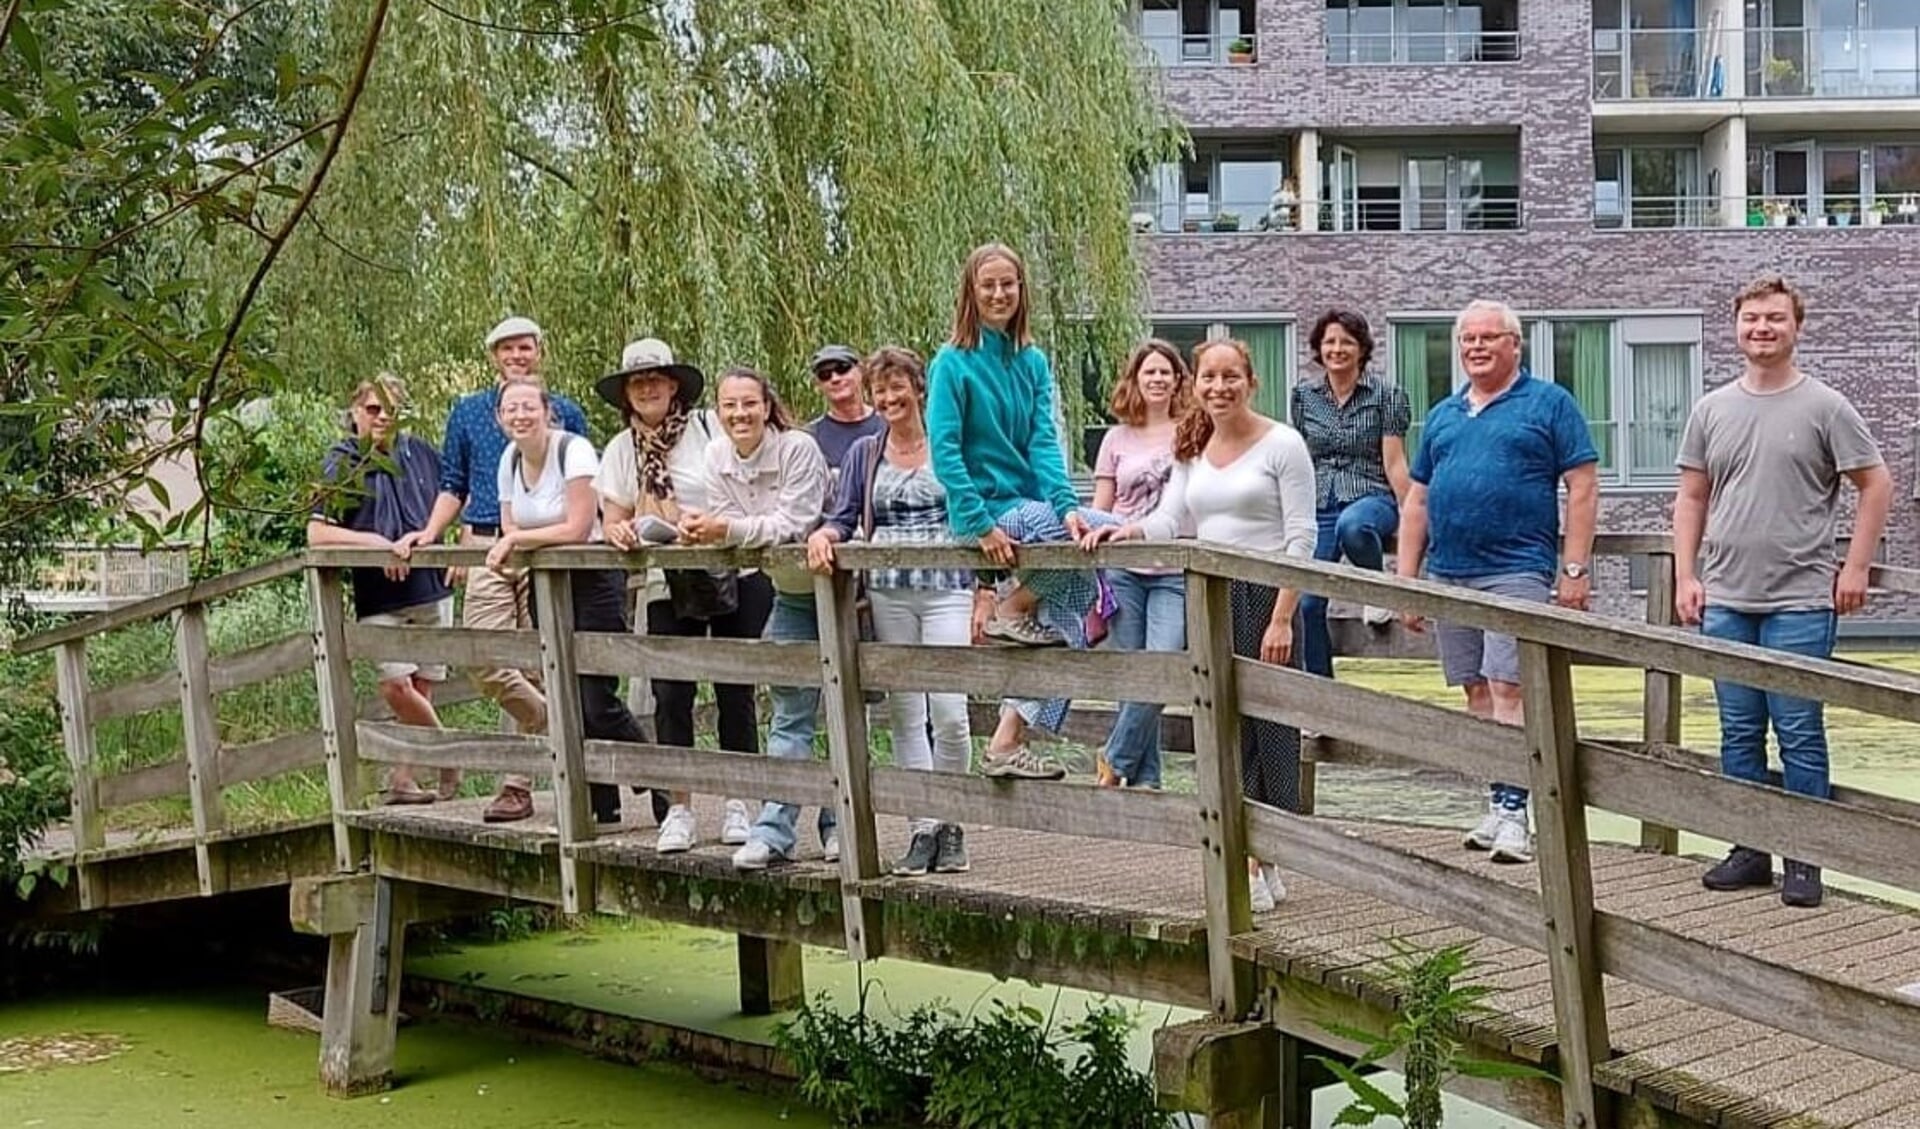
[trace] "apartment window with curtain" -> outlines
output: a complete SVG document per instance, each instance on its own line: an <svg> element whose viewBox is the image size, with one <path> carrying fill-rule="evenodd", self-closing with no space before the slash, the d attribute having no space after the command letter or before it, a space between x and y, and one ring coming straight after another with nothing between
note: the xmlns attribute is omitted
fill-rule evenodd
<svg viewBox="0 0 1920 1129"><path fill-rule="evenodd" d="M1289 324L1282 322L1265 321L1257 322L1244 321L1226 323L1224 336L1238 339L1247 345L1260 385L1255 391L1254 404L1256 410L1274 419L1287 421L1291 382L1290 375Z"/></svg>
<svg viewBox="0 0 1920 1129"><path fill-rule="evenodd" d="M1536 378L1554 381L1574 395L1588 421L1604 484L1615 486L1667 486L1677 478L1674 463L1686 419L1701 390L1701 320L1697 315L1523 314L1522 361ZM1410 449L1418 443L1419 426L1427 411L1463 383L1452 342L1450 321L1412 319L1393 322L1393 378L1409 395L1415 423L1409 435Z"/></svg>

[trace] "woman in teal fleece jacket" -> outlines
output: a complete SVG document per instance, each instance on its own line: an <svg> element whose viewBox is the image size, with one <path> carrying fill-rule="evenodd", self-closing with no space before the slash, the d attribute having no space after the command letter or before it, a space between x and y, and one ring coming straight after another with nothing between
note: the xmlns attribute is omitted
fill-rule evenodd
<svg viewBox="0 0 1920 1129"><path fill-rule="evenodd" d="M1013 566L1017 543L1074 540L1093 525L1112 524L1112 517L1080 508L1067 473L1062 441L1053 416L1057 392L1049 363L1031 339L1024 263L1012 249L994 242L973 250L963 269L951 339L937 352L930 366L927 423L933 469L946 491L950 525L957 539L975 542L994 565ZM988 775L1058 780L1065 771L1033 753L1024 744L1029 723L1057 732L1065 720L1067 701L1009 700L987 749L983 771ZM1092 572L1032 572L1020 577L1039 599L1038 617L1078 649L1087 646L1084 617L1097 596L1097 582ZM993 608L993 590L984 586L976 593L976 638Z"/></svg>

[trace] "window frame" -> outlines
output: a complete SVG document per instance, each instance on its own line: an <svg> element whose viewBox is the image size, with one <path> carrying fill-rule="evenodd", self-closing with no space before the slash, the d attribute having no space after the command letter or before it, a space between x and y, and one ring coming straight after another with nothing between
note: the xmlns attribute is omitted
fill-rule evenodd
<svg viewBox="0 0 1920 1129"><path fill-rule="evenodd" d="M1148 315L1149 332L1156 337L1161 326L1199 327L1203 329L1202 342L1232 338L1235 325L1278 326L1285 335L1280 348L1285 361L1278 398L1283 410L1273 418L1286 422L1285 406L1298 379L1300 348L1298 318L1289 314L1266 312L1205 314L1157 313ZM1261 374L1264 381L1273 381L1273 374Z"/></svg>
<svg viewBox="0 0 1920 1129"><path fill-rule="evenodd" d="M1334 35L1332 17L1334 11L1345 11L1349 30L1355 13L1362 7L1362 0L1323 0L1321 5L1322 35L1325 62L1330 66L1445 66L1519 62L1522 58L1517 26L1512 30L1464 29L1460 19L1463 0L1444 0L1438 5L1443 13L1443 59L1414 59L1408 23L1413 5L1407 0L1392 0L1369 7L1384 7L1388 13L1388 48L1385 59L1367 51L1351 30ZM1503 40L1511 46L1507 57L1491 57L1493 45ZM1336 41L1344 41L1346 50L1336 55ZM1464 7L1486 7L1486 3L1466 3ZM1518 24L1518 2L1513 13Z"/></svg>

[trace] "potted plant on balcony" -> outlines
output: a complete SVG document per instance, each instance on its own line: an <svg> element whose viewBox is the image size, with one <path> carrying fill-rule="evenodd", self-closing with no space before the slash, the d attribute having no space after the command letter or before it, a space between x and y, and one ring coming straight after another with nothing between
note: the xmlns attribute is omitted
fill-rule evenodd
<svg viewBox="0 0 1920 1129"><path fill-rule="evenodd" d="M1227 57L1230 64L1244 65L1254 63L1256 58L1255 41L1249 36L1240 36L1231 41L1227 48Z"/></svg>
<svg viewBox="0 0 1920 1129"><path fill-rule="evenodd" d="M1764 59L1762 67L1763 85L1762 94L1766 96L1797 95L1805 93L1797 66L1792 60L1769 55Z"/></svg>
<svg viewBox="0 0 1920 1129"><path fill-rule="evenodd" d="M1768 199L1762 207L1767 217L1769 226L1776 227L1785 227L1789 225L1795 213L1793 206L1785 201L1777 199Z"/></svg>
<svg viewBox="0 0 1920 1129"><path fill-rule="evenodd" d="M1834 201L1830 211L1832 225L1838 227L1851 227L1856 209L1856 202L1846 199Z"/></svg>
<svg viewBox="0 0 1920 1129"><path fill-rule="evenodd" d="M1212 223L1212 230L1216 232L1236 232L1240 230L1241 219L1238 213L1223 210L1216 215Z"/></svg>
<svg viewBox="0 0 1920 1129"><path fill-rule="evenodd" d="M1911 224L1916 222L1916 218L1920 216L1920 201L1911 193L1903 195L1895 211L1901 218L1901 222Z"/></svg>
<svg viewBox="0 0 1920 1129"><path fill-rule="evenodd" d="M1863 217L1866 226L1881 226L1891 211L1891 207L1888 201L1883 197L1877 197L1870 204Z"/></svg>

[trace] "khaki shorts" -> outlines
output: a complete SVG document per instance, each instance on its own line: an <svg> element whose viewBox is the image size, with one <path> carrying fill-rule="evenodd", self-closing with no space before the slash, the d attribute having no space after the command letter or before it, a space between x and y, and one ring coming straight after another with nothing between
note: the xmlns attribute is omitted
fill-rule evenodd
<svg viewBox="0 0 1920 1129"><path fill-rule="evenodd" d="M453 626L453 601L451 596L439 601L361 617L359 622L368 625L402 627L439 627L448 628ZM380 682L402 680L417 676L425 681L442 682L448 678L448 667L443 663L417 663L401 661L383 661L376 664L377 677Z"/></svg>

